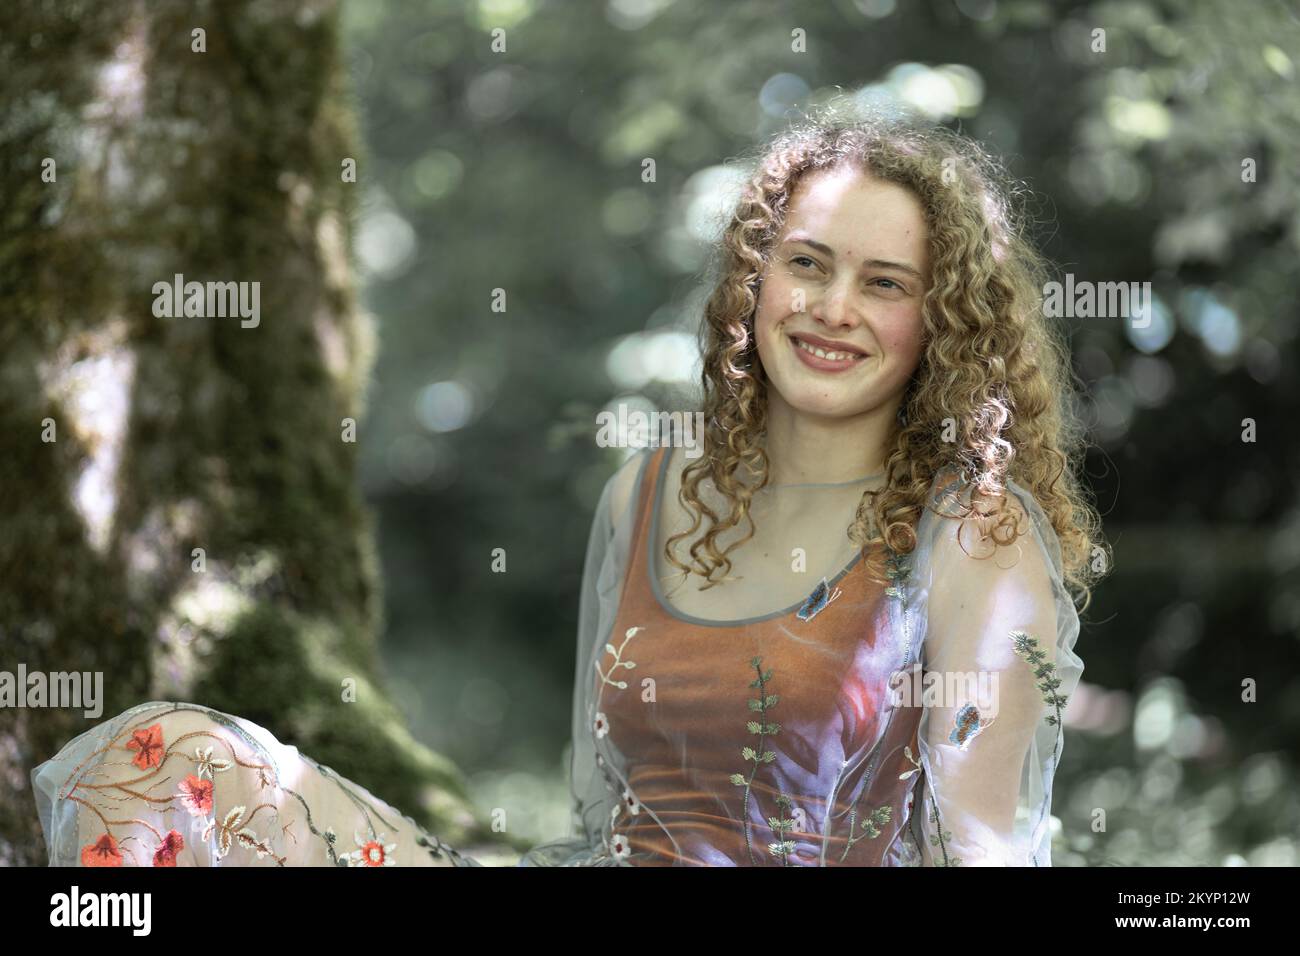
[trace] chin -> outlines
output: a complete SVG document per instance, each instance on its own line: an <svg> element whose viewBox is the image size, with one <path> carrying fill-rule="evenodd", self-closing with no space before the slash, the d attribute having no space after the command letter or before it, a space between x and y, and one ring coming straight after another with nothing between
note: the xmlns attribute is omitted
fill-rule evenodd
<svg viewBox="0 0 1300 956"><path fill-rule="evenodd" d="M773 384L772 387L792 410L802 415L824 418L839 418L850 417L863 411L869 404L866 395L839 395L806 387L781 389Z"/></svg>

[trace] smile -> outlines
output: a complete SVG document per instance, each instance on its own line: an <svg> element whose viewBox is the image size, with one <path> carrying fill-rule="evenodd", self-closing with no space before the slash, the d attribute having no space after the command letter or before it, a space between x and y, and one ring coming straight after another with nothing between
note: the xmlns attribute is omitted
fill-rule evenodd
<svg viewBox="0 0 1300 956"><path fill-rule="evenodd" d="M851 369L868 356L864 352L843 349L828 348L822 345L807 341L795 335L789 335L788 338L799 359L810 368L821 371L836 372Z"/></svg>

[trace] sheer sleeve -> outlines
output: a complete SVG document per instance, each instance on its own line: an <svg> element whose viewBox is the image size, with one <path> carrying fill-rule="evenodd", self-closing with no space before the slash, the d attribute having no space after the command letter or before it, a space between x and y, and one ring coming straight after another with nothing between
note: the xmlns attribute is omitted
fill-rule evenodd
<svg viewBox="0 0 1300 956"><path fill-rule="evenodd" d="M599 649L604 646L617 614L627 568L641 482L652 451L648 449L635 453L606 482L596 508L588 541L580 594L571 721L571 747L569 785L572 816L571 835L536 846L522 856L519 866L585 866L611 864L602 836L622 797L610 785L595 748L596 721L593 675Z"/></svg>
<svg viewBox="0 0 1300 956"><path fill-rule="evenodd" d="M972 495L965 483L949 482L918 524L918 545L913 553L919 626L923 629L924 708L918 738L921 778L914 812L923 864L939 866L1051 866L1051 785L1063 750L1063 711L1079 680L1084 664L1072 651L1080 628L1075 606L1063 584L1059 543L1048 519L1030 492L1010 481L1003 511L999 502L979 500L970 514Z"/></svg>
<svg viewBox="0 0 1300 956"><path fill-rule="evenodd" d="M51 866L480 866L368 791L275 738L269 731L249 720L190 703L153 700L131 708L78 735L32 771L32 785Z"/></svg>

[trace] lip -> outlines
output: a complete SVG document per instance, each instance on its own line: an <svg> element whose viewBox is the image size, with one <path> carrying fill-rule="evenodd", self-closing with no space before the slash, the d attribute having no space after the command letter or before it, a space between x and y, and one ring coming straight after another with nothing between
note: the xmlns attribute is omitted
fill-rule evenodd
<svg viewBox="0 0 1300 956"><path fill-rule="evenodd" d="M864 356L868 354L865 349L849 344L826 339L807 333L798 332L794 333L788 333L791 337L821 348L828 351L851 352Z"/></svg>
<svg viewBox="0 0 1300 956"><path fill-rule="evenodd" d="M786 336L791 348L801 362L814 370L833 373L849 371L859 365L869 354L859 347L838 343L805 333L788 333ZM799 341L830 351L854 353L860 357L844 360L832 360L817 356L800 347Z"/></svg>

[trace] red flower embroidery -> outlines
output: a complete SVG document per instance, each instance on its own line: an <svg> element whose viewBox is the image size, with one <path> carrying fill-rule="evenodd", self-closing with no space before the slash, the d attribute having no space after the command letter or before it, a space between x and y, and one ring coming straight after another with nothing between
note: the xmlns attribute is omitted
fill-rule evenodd
<svg viewBox="0 0 1300 956"><path fill-rule="evenodd" d="M176 855L184 848L184 841L182 836L177 830L171 830L154 854L153 863L154 867L176 867Z"/></svg>
<svg viewBox="0 0 1300 956"><path fill-rule="evenodd" d="M133 733L132 738L127 744L128 749L139 751L133 759L133 763L143 771L159 765L162 761L164 746L161 724L156 724L144 730L138 730Z"/></svg>
<svg viewBox="0 0 1300 956"><path fill-rule="evenodd" d="M392 855L396 849L396 843L384 844L386 834L381 833L369 840L364 840L360 833L355 833L355 840L359 848L345 855L349 866L362 866L369 867L392 866L396 865L396 858Z"/></svg>
<svg viewBox="0 0 1300 956"><path fill-rule="evenodd" d="M201 779L193 775L189 775L179 784L179 795L185 808L192 815L198 817L204 817L211 813L213 808L213 781Z"/></svg>
<svg viewBox="0 0 1300 956"><path fill-rule="evenodd" d="M120 867L123 863L123 858L117 847L116 841L111 835L106 833L96 843L85 846L81 851L81 862L84 867Z"/></svg>

